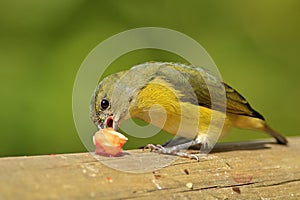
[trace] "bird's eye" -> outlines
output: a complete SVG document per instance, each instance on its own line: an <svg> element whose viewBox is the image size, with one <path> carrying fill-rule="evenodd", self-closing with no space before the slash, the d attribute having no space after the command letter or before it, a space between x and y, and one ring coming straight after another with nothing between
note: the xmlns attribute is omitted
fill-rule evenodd
<svg viewBox="0 0 300 200"><path fill-rule="evenodd" d="M104 109L104 110L108 108L109 106L109 101L106 99L102 99L101 101L101 105L100 103L102 109Z"/></svg>

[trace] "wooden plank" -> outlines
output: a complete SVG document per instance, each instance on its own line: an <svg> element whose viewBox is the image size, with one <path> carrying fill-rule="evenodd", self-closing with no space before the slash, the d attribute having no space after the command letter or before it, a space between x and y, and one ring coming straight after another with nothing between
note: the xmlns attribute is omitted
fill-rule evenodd
<svg viewBox="0 0 300 200"><path fill-rule="evenodd" d="M0 199L156 199L160 198L169 199L284 199L300 199L300 137L289 138L290 143L287 147L266 141L242 143L221 144L216 146L213 152L199 162L183 158L176 159L171 165L153 172L141 173L125 173L108 167L99 162L90 153L51 155L24 157L9 157L0 159ZM135 150L128 153L135 153L151 163L151 159L161 155ZM117 162L125 157L110 161Z"/></svg>

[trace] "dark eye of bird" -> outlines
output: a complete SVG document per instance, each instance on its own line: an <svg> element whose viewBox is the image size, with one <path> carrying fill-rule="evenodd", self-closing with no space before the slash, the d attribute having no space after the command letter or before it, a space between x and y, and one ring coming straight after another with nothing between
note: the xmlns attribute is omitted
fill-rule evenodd
<svg viewBox="0 0 300 200"><path fill-rule="evenodd" d="M109 106L109 101L106 99L102 99L101 101L101 105L100 103L102 109L107 109Z"/></svg>

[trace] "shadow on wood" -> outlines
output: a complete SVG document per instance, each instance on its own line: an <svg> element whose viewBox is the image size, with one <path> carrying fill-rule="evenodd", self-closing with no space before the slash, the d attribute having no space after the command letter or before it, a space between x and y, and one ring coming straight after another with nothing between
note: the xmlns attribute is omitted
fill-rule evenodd
<svg viewBox="0 0 300 200"><path fill-rule="evenodd" d="M234 151L251 150L256 150L269 149L271 148L270 145L280 145L275 142L267 141L255 141L253 142L249 142L231 143L226 143L216 144L214 148L211 153L224 152Z"/></svg>

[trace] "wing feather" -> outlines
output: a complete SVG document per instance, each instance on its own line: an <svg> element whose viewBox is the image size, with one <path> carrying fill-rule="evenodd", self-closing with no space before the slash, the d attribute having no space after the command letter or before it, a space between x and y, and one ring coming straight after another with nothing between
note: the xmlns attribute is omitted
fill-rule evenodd
<svg viewBox="0 0 300 200"><path fill-rule="evenodd" d="M222 81L212 74L213 73L204 68L187 65L172 63L164 63L157 72L156 74L163 77L178 90L184 95L179 98L183 101L188 102L209 108L217 110L222 110L222 105L224 105L224 95L224 90L226 94L226 112L233 114L249 116L257 118L264 119L262 115L253 109L245 98L238 92L227 84ZM187 82L194 90L187 90ZM180 76L174 72L175 68L180 74ZM211 100L213 96L214 101L212 106Z"/></svg>

